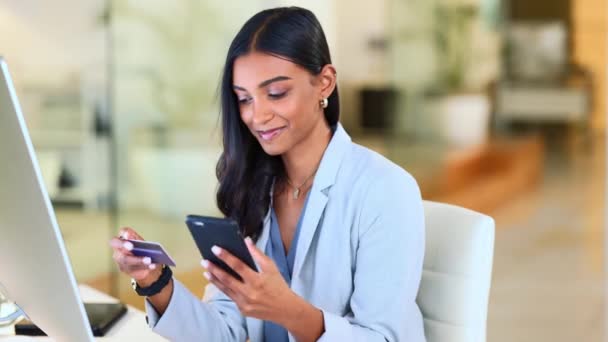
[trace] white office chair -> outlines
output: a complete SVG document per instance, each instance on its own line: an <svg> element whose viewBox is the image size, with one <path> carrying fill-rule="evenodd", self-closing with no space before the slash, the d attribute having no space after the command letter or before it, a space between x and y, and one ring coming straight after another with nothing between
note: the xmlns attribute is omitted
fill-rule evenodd
<svg viewBox="0 0 608 342"><path fill-rule="evenodd" d="M482 342L486 340L486 325L493 256L495 223L491 217L460 207L440 203L425 201L424 205L426 225L426 248L422 280L417 299L424 317L425 333L428 342Z"/></svg>

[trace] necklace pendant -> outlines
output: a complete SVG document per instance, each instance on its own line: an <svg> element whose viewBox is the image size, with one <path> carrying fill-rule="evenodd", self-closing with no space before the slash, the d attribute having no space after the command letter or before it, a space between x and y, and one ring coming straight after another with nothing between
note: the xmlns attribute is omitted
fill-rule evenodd
<svg viewBox="0 0 608 342"><path fill-rule="evenodd" d="M293 197L295 199L293 200L298 199L300 193L300 189L298 188L296 188L293 193Z"/></svg>

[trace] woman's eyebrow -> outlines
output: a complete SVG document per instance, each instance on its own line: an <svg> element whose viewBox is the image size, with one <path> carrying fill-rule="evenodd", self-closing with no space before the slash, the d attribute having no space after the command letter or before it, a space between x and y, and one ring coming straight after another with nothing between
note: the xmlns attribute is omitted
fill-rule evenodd
<svg viewBox="0 0 608 342"><path fill-rule="evenodd" d="M291 80L291 78L286 76L278 76L264 81L259 84L258 87L258 88L262 88L274 82L287 80ZM238 90L247 91L245 88L235 85L233 85L233 88Z"/></svg>

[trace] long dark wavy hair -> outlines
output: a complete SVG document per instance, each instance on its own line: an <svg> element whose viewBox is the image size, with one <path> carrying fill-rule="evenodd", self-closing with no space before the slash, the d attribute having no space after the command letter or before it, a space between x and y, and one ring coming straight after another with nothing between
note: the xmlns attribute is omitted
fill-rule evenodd
<svg viewBox="0 0 608 342"><path fill-rule="evenodd" d="M324 66L332 63L325 35L319 22L311 11L297 7L280 7L261 11L248 20L233 39L227 54L220 87L221 97L221 119L223 135L223 152L215 169L219 184L216 196L218 207L225 216L237 221L243 234L257 240L261 232L264 218L268 210L271 197L270 192L273 179L284 176L284 167L279 156L271 156L266 153L241 119L236 95L233 91L233 67L235 59L254 51L264 53L288 60L306 69L313 75L318 75ZM337 86L329 98L329 105L324 110L324 116L330 126L336 125L339 119L339 96Z"/></svg>

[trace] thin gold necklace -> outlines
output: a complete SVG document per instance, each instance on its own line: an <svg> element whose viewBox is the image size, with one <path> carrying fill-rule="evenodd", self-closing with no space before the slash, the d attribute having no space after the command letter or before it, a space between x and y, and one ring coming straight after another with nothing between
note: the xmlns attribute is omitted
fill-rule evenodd
<svg viewBox="0 0 608 342"><path fill-rule="evenodd" d="M293 199L296 200L298 199L301 192L301 190L300 189L315 175L318 168L318 164L317 167L312 174L308 177L306 179L300 186L295 186L286 174L286 179L290 186L291 186L294 188L293 195Z"/></svg>

